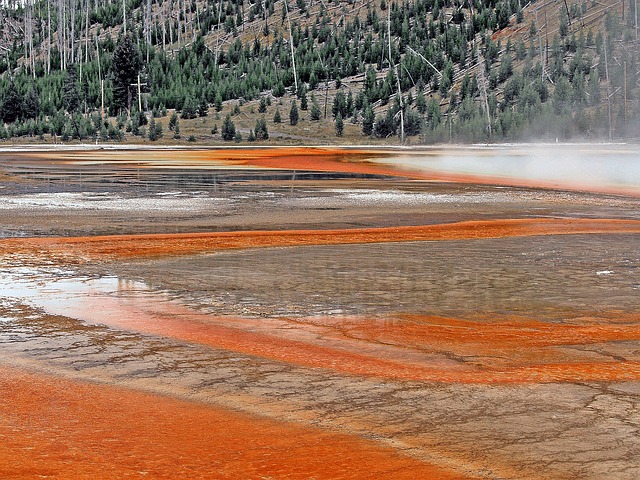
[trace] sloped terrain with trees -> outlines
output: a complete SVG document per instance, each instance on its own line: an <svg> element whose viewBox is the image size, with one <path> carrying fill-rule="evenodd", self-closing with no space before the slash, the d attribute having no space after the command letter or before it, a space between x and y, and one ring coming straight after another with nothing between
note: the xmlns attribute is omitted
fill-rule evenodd
<svg viewBox="0 0 640 480"><path fill-rule="evenodd" d="M475 142L574 138L613 139L638 137L640 83L637 2L554 1L526 3L522 0L481 1L427 0L361 2L352 0L243 1L129 0L120 1L58 0L54 2L8 2L1 11L2 49L0 92L0 138L122 141L159 140L170 116L177 113L182 121L173 140L241 141L310 141L321 130L338 142L346 138L364 143Z"/></svg>

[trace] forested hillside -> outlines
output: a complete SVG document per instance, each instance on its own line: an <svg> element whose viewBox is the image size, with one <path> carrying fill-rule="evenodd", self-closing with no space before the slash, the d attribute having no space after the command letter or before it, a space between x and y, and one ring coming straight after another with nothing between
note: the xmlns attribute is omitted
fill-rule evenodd
<svg viewBox="0 0 640 480"><path fill-rule="evenodd" d="M640 85L637 1L555 0L524 4L524 0L407 0L402 2L346 0L213 0L74 0L5 2L0 13L0 74L0 137L73 140L154 141L161 137L184 140L184 131L195 141L264 141L277 135L283 140L342 140L385 143L480 142L540 139L614 139L639 137ZM304 130L295 129L300 120L306 122Z"/></svg>

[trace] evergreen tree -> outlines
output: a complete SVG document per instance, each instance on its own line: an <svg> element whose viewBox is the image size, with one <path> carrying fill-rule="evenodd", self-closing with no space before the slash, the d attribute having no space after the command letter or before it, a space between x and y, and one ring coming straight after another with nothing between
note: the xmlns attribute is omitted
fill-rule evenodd
<svg viewBox="0 0 640 480"><path fill-rule="evenodd" d="M236 128L234 123L231 119L231 115L227 114L223 122L222 126L221 133L223 140L228 141L233 140L236 136Z"/></svg>
<svg viewBox="0 0 640 480"><path fill-rule="evenodd" d="M274 115L273 122L276 123L280 123L282 122L281 115L279 109L277 109Z"/></svg>
<svg viewBox="0 0 640 480"><path fill-rule="evenodd" d="M208 112L209 106L205 97L203 95L198 105L198 116L200 117L204 117L208 116Z"/></svg>
<svg viewBox="0 0 640 480"><path fill-rule="evenodd" d="M426 100L424 94L422 90L418 90L415 100L415 107L418 111L420 114L424 114L426 112L427 108Z"/></svg>
<svg viewBox="0 0 640 480"><path fill-rule="evenodd" d="M174 133L173 138L175 139L179 139L181 138L180 131L179 122L177 119L176 121L173 129Z"/></svg>
<svg viewBox="0 0 640 480"><path fill-rule="evenodd" d="M258 109L258 112L263 114L267 112L267 103L265 97L261 97Z"/></svg>
<svg viewBox="0 0 640 480"><path fill-rule="evenodd" d="M214 104L216 112L220 112L222 110L223 106L223 102L222 97L219 91L217 91L215 97Z"/></svg>
<svg viewBox="0 0 640 480"><path fill-rule="evenodd" d="M320 108L314 95L312 97L312 103L310 113L310 119L313 121L319 121L321 117L322 114Z"/></svg>
<svg viewBox="0 0 640 480"><path fill-rule="evenodd" d="M559 18L559 30L560 36L564 38L568 35L569 31L569 19L567 15L566 10L565 8L560 7Z"/></svg>
<svg viewBox="0 0 640 480"><path fill-rule="evenodd" d="M189 96L186 98L181 111L181 118L186 119L191 119L196 118L197 114L197 107L193 98Z"/></svg>
<svg viewBox="0 0 640 480"><path fill-rule="evenodd" d="M130 121L131 129L131 133L136 136L140 135L140 122L139 120L140 116L138 115L132 115L131 122Z"/></svg>
<svg viewBox="0 0 640 480"><path fill-rule="evenodd" d="M350 90L347 95L346 100L346 109L344 113L343 114L343 118L345 118L348 116L353 114L354 105L353 96L351 90Z"/></svg>
<svg viewBox="0 0 640 480"><path fill-rule="evenodd" d="M297 125L299 119L299 115L297 105L295 100L292 100L291 105L289 116L289 121L290 125L294 126Z"/></svg>
<svg viewBox="0 0 640 480"><path fill-rule="evenodd" d="M65 110L70 113L76 112L80 104L80 96L77 84L77 74L75 65L69 65L64 77L63 92L63 98Z"/></svg>
<svg viewBox="0 0 640 480"><path fill-rule="evenodd" d="M24 99L23 110L23 114L24 118L32 119L36 119L40 113L40 99L33 84L32 84L27 92Z"/></svg>
<svg viewBox="0 0 640 480"><path fill-rule="evenodd" d="M370 136L373 132L375 117L373 110L371 105L367 104L364 110L362 126L362 130L365 135Z"/></svg>
<svg viewBox="0 0 640 480"><path fill-rule="evenodd" d="M14 82L10 81L2 95L2 100L0 112L2 119L5 123L13 123L20 117L22 109L23 100L16 87Z"/></svg>
<svg viewBox="0 0 640 480"><path fill-rule="evenodd" d="M148 138L150 141L154 141L158 140L159 137L157 135L156 123L155 116L152 115L152 116L149 122L148 129Z"/></svg>
<svg viewBox="0 0 640 480"><path fill-rule="evenodd" d="M255 136L257 140L267 140L269 137L267 125L265 118L263 117L256 120L255 131Z"/></svg>
<svg viewBox="0 0 640 480"><path fill-rule="evenodd" d="M342 116L339 112L335 119L335 126L336 136L340 137L343 135L344 129L344 124Z"/></svg>
<svg viewBox="0 0 640 480"><path fill-rule="evenodd" d="M414 136L419 134L421 130L422 126L422 117L417 112L412 109L407 109L404 114L404 129L405 135L410 136Z"/></svg>
<svg viewBox="0 0 640 480"><path fill-rule="evenodd" d="M568 80L564 77L560 77L557 82L553 93L552 104L556 114L561 114L569 111L570 103L570 99L572 92L571 86Z"/></svg>
<svg viewBox="0 0 640 480"><path fill-rule="evenodd" d="M130 110L133 101L137 95L137 88L133 85L137 83L137 79L141 66L141 61L139 52L137 47L133 42L130 35L124 35L118 42L114 51L111 64L111 71L113 86L113 108L115 112L124 109Z"/></svg>
<svg viewBox="0 0 640 480"><path fill-rule="evenodd" d="M174 131L175 126L178 124L178 116L176 112L174 111L171 116L169 122L168 127L170 131Z"/></svg>
<svg viewBox="0 0 640 480"><path fill-rule="evenodd" d="M276 85L272 91L273 95L276 97L282 97L285 93L285 89L284 85L281 81L276 84Z"/></svg>
<svg viewBox="0 0 640 480"><path fill-rule="evenodd" d="M299 89L300 90L298 95L300 99L300 109L304 111L306 111L308 108L307 90L305 85L303 84L302 84Z"/></svg>
<svg viewBox="0 0 640 480"><path fill-rule="evenodd" d="M442 114L439 103L434 99L436 98L431 98L428 103L427 110L427 121L432 129L434 129L439 125L442 120Z"/></svg>
<svg viewBox="0 0 640 480"><path fill-rule="evenodd" d="M386 113L384 117L377 116L374 127L374 132L376 137L381 138L387 138L395 135L397 131L397 122L395 118L394 108L388 108Z"/></svg>
<svg viewBox="0 0 640 480"><path fill-rule="evenodd" d="M345 95L343 91L338 91L334 99L332 109L332 113L335 119L339 113L343 117L347 115L347 104Z"/></svg>

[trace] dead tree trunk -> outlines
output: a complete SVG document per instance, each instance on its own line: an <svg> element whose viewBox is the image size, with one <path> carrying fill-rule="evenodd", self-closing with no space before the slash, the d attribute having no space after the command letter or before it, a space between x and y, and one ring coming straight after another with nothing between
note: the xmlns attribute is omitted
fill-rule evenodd
<svg viewBox="0 0 640 480"><path fill-rule="evenodd" d="M163 52L166 53L166 17L167 19L166 12L166 1L163 5L163 10L162 31L162 36Z"/></svg>
<svg viewBox="0 0 640 480"><path fill-rule="evenodd" d="M70 21L71 25L70 36L70 62L73 63L76 61L75 56L75 24L76 4L76 0L70 0Z"/></svg>
<svg viewBox="0 0 640 480"><path fill-rule="evenodd" d="M86 0L85 23L85 61L89 61L89 7L90 1Z"/></svg>
<svg viewBox="0 0 640 480"><path fill-rule="evenodd" d="M151 36L152 28L151 1L152 0L147 0L146 4L145 15L145 21L146 33L145 37L147 44L147 54L146 59L148 64L150 60L150 49L152 41L152 34Z"/></svg>
<svg viewBox="0 0 640 480"><path fill-rule="evenodd" d="M58 0L58 14L57 25L58 39L58 43L60 58L60 68L64 69L64 24L63 18L64 20L63 9L63 0Z"/></svg>
<svg viewBox="0 0 640 480"><path fill-rule="evenodd" d="M29 7L29 43L31 66L32 74L34 79L36 78L35 65L35 57L33 41L34 34L33 23L33 2L30 2Z"/></svg>
<svg viewBox="0 0 640 480"><path fill-rule="evenodd" d="M298 84L296 68L295 59L295 53L294 49L292 31L291 24L289 16L288 4L287 0L284 1L289 33L289 40L291 51L292 65L294 73L294 80L296 95L298 92Z"/></svg>
<svg viewBox="0 0 640 480"><path fill-rule="evenodd" d="M126 0L122 0L123 21L123 27L124 35L128 34L127 33L127 28L126 9Z"/></svg>
<svg viewBox="0 0 640 480"><path fill-rule="evenodd" d="M397 64L393 65L395 72L397 83L398 96L400 108L400 120L401 140L401 144L404 144L404 123L403 106L403 102L400 84L399 78L399 74ZM391 42L390 19L390 12L392 8L388 7L387 31L388 37L388 42L389 60L390 70L392 67L392 57Z"/></svg>
<svg viewBox="0 0 640 480"><path fill-rule="evenodd" d="M169 10L170 12L167 18L168 18L169 24L169 45L173 45L174 41L173 36L173 1L169 0Z"/></svg>

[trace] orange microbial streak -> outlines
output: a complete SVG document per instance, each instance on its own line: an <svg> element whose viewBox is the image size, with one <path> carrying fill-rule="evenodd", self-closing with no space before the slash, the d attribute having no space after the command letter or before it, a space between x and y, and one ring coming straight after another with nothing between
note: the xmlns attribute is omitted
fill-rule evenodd
<svg viewBox="0 0 640 480"><path fill-rule="evenodd" d="M500 319L475 321L415 315L386 319L347 318L259 319L220 317L198 313L175 303L167 302L141 308L134 299L94 297L78 312L81 319L136 331L155 334L305 367L326 369L345 374L393 379L450 383L491 384L588 381L640 380L640 362L637 358L621 361L596 355L586 357L582 348L614 341L640 341L640 327L637 317L626 324L600 324L596 325L552 324L526 319Z"/></svg>
<svg viewBox="0 0 640 480"><path fill-rule="evenodd" d="M640 380L640 363L636 354L627 353L628 359L621 361L618 354L605 355L609 342L640 341L640 324L638 316L581 319L577 322L548 323L522 317L484 316L472 315L469 320L423 315L392 315L387 318L335 317L277 318L240 318L214 315L195 311L175 301L161 300L148 293L142 296L124 295L88 295L70 305L65 303L61 310L48 308L51 313L68 315L90 323L100 323L121 329L153 334L303 367L318 368L344 374L399 380L411 380L444 383L491 384L554 382Z"/></svg>
<svg viewBox="0 0 640 480"><path fill-rule="evenodd" d="M0 479L19 479L51 478L68 480L95 479L252 479L267 478L290 479L457 479L474 478L398 454L393 450L357 437L248 415L212 406L148 394L112 386L79 382L30 373L0 364Z"/></svg>
<svg viewBox="0 0 640 480"><path fill-rule="evenodd" d="M595 352L599 347L580 348L614 341L640 340L637 317L626 323L609 319L560 324L544 323L529 319L507 318L483 319L473 315L467 319L400 317L391 320L367 319L306 319L275 328L265 320L234 319L203 315L180 305L160 302L150 310L129 299L94 298L75 314L83 320L102 322L122 328L147 332L298 365L328 369L343 373L396 379L472 383L517 383L600 380L640 380L640 364L633 354L621 361L619 355ZM336 230L235 232L221 233L32 239L9 239L0 241L0 254L24 253L38 257L80 261L163 255L176 255L230 249L283 246L386 242L435 241L541 235L621 233L640 233L640 221L597 219L522 219L477 221L410 227ZM115 312L108 318L102 318L100 312Z"/></svg>
<svg viewBox="0 0 640 480"><path fill-rule="evenodd" d="M129 235L59 238L0 239L0 254L27 252L49 253L74 257L112 257L116 258L190 254L217 250L309 245L363 244L369 243L458 240L549 235L623 233L640 233L640 220L530 218L532 219L516 219L468 221L454 223L417 226L332 230L247 231L241 232Z"/></svg>
<svg viewBox="0 0 640 480"><path fill-rule="evenodd" d="M579 323L548 323L520 317L486 316L470 320L418 315L399 315L394 318L382 320L350 318L339 321L332 319L314 319L315 325L333 326L340 336L359 340L366 344L391 346L423 353L435 352L458 361L457 367L435 368L421 379L438 381L435 376L441 375L440 380L467 383L509 383L564 382L594 380L636 380L640 378L640 363L636 354L626 361L603 355L607 342L640 341L640 317L636 315L606 318L582 318ZM422 372L414 371L415 375L426 374L424 368Z"/></svg>

